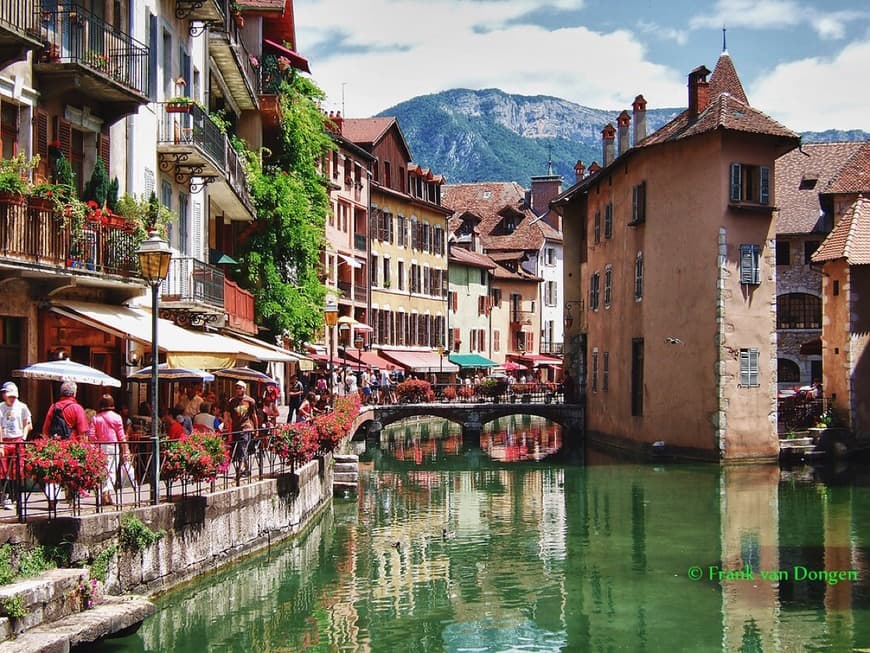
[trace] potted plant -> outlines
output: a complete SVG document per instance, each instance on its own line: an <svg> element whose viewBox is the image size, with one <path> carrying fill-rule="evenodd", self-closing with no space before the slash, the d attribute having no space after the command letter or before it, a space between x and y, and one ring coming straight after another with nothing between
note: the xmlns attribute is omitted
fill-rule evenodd
<svg viewBox="0 0 870 653"><path fill-rule="evenodd" d="M38 156L28 161L23 152L14 157L7 159L0 159L0 202L13 205L23 206L26 200L25 196L27 189L27 175L39 162Z"/></svg>
<svg viewBox="0 0 870 653"><path fill-rule="evenodd" d="M244 28L244 18L241 13L241 7L238 2L230 2L230 10L234 20L236 24L239 28Z"/></svg>
<svg viewBox="0 0 870 653"><path fill-rule="evenodd" d="M452 401L456 399L457 395L457 390L455 386L451 385L446 385L443 390L443 396L446 401Z"/></svg>
<svg viewBox="0 0 870 653"><path fill-rule="evenodd" d="M57 499L57 492L52 486L64 488L70 495L77 496L98 490L104 482L107 474L106 463L106 455L99 447L84 441L74 439L66 440L55 438L43 438L27 443L24 455L24 472L42 485L50 501Z"/></svg>
<svg viewBox="0 0 870 653"><path fill-rule="evenodd" d="M193 99L187 96L176 96L166 101L165 106L166 113L189 113L192 107L195 103Z"/></svg>
<svg viewBox="0 0 870 653"><path fill-rule="evenodd" d="M229 454L220 435L213 432L200 432L196 431L177 440L169 442L164 455L161 467L161 474L168 483L179 479L182 483L193 482L212 481L229 466Z"/></svg>

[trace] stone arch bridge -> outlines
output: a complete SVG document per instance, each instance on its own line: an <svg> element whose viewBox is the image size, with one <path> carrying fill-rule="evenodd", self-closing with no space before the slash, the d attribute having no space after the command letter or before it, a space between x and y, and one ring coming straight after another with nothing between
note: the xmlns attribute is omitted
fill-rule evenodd
<svg viewBox="0 0 870 653"><path fill-rule="evenodd" d="M401 404L363 407L351 428L350 435L353 440L372 439L379 439L381 430L390 424L410 417L427 416L439 417L458 424L462 427L463 440L479 442L481 432L484 425L499 418L514 415L533 415L542 417L559 424L563 427L564 443L573 447L581 443L584 438L584 409L582 404L544 403L424 403L422 404Z"/></svg>

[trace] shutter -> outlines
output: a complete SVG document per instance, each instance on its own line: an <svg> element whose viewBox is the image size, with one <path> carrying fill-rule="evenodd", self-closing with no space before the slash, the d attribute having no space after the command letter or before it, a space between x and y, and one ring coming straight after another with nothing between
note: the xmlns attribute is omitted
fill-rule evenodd
<svg viewBox="0 0 870 653"><path fill-rule="evenodd" d="M490 297L486 295L485 300L485 309L486 313L490 313L492 306L492 302Z"/></svg>
<svg viewBox="0 0 870 653"><path fill-rule="evenodd" d="M732 163L730 167L730 200L734 202L738 202L742 200L742 166L738 163Z"/></svg>
<svg viewBox="0 0 870 653"><path fill-rule="evenodd" d="M640 221L639 202L640 188L639 184L632 187L632 222L636 223Z"/></svg>
<svg viewBox="0 0 870 653"><path fill-rule="evenodd" d="M526 350L529 352L533 352L535 347L534 346L534 333L526 333Z"/></svg>
<svg viewBox="0 0 870 653"><path fill-rule="evenodd" d="M99 156L103 161L106 171L111 179L110 157L111 149L111 143L108 126L104 126L102 132L98 135L99 149Z"/></svg>
<svg viewBox="0 0 870 653"><path fill-rule="evenodd" d="M57 131L58 140L60 144L60 149L66 159L71 161L71 144L72 128L70 122L62 118L58 118Z"/></svg>
<svg viewBox="0 0 870 653"><path fill-rule="evenodd" d="M453 331L453 338L454 344L460 342L461 340L460 329L458 328L454 328Z"/></svg>
<svg viewBox="0 0 870 653"><path fill-rule="evenodd" d="M770 195L769 191L770 173L770 168L767 166L761 166L759 169L760 194L759 198L759 202L765 205L769 204L769 199Z"/></svg>
<svg viewBox="0 0 870 653"><path fill-rule="evenodd" d="M740 284L756 285L760 283L760 249L758 245L751 245L745 244L740 246Z"/></svg>
<svg viewBox="0 0 870 653"><path fill-rule="evenodd" d="M646 182L642 181L638 188L639 193L638 204L638 215L637 219L642 222L645 221L645 214L646 192Z"/></svg>
<svg viewBox="0 0 870 653"><path fill-rule="evenodd" d="M199 259L206 260L203 250L204 237L202 219L202 205L198 202L194 202L193 207L193 223L192 227L193 233L192 241L194 244L193 255Z"/></svg>
<svg viewBox="0 0 870 653"><path fill-rule="evenodd" d="M749 384L751 387L755 387L759 386L759 355L760 353L758 349L749 349Z"/></svg>
<svg viewBox="0 0 870 653"><path fill-rule="evenodd" d="M450 294L452 294L452 308L453 312L457 312L458 310L458 291L454 291Z"/></svg>
<svg viewBox="0 0 870 653"><path fill-rule="evenodd" d="M486 332L484 329L480 329L479 334L479 347L481 352L486 352Z"/></svg>
<svg viewBox="0 0 870 653"><path fill-rule="evenodd" d="M43 161L48 161L49 136L48 135L48 114L40 109L35 109L33 120L34 128L34 139L33 148Z"/></svg>
<svg viewBox="0 0 870 653"><path fill-rule="evenodd" d="M158 53L158 20L156 15L152 14L148 10L148 41L149 45L148 58L148 69L147 94L150 100L157 101L157 79L158 65L157 61Z"/></svg>
<svg viewBox="0 0 870 653"><path fill-rule="evenodd" d="M740 385L744 387L759 387L759 350L754 348L749 349L740 349Z"/></svg>

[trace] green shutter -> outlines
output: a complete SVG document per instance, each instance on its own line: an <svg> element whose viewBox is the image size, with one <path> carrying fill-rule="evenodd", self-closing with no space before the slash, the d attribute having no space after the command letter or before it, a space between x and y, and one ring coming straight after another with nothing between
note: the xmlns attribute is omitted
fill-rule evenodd
<svg viewBox="0 0 870 653"><path fill-rule="evenodd" d="M742 166L738 163L732 163L730 167L730 201L738 202L742 200Z"/></svg>
<svg viewBox="0 0 870 653"><path fill-rule="evenodd" d="M760 182L760 193L759 202L765 205L769 204L769 197L770 169L768 166L761 166L759 170Z"/></svg>

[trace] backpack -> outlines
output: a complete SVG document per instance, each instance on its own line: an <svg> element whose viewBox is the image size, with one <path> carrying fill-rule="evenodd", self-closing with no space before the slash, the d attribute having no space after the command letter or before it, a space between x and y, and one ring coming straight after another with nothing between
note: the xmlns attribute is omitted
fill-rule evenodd
<svg viewBox="0 0 870 653"><path fill-rule="evenodd" d="M67 440L72 436L72 430L64 416L62 407L54 406L52 413L52 417L49 428L49 437L59 437L60 439Z"/></svg>

